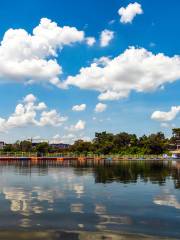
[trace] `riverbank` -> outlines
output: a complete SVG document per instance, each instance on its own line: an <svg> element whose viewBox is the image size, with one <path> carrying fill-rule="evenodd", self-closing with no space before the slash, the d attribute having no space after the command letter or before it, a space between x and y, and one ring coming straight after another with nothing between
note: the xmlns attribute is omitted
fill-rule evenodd
<svg viewBox="0 0 180 240"><path fill-rule="evenodd" d="M137 240L135 239L142 240L157 240L155 239L163 240L172 239L174 240L178 238L171 238L158 236L154 236L142 234L138 234L119 232L109 232L111 231L97 232L75 231L54 231L50 230L52 231L0 231L0 239L7 240L15 239L22 240L26 239L27 240L51 240L49 239L58 240L62 239L73 240L95 240L93 239L100 240L108 239L115 240Z"/></svg>
<svg viewBox="0 0 180 240"><path fill-rule="evenodd" d="M17 160L38 161L48 160L61 161L70 161L68 160L77 161L110 161L132 160L160 160L180 160L180 158L173 156L175 157L164 155L122 155L118 154L110 155L98 155L96 154L82 155L70 153L71 154L53 153L48 153L44 154L40 153L18 152L12 152L2 153L1 151L0 156L0 160Z"/></svg>

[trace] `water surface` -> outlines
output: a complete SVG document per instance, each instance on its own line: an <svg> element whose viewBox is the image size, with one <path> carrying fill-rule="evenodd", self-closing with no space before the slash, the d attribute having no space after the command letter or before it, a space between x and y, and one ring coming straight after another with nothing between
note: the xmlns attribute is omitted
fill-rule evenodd
<svg viewBox="0 0 180 240"><path fill-rule="evenodd" d="M173 238L180 239L180 163L176 162L146 161L124 161L117 163L104 163L102 164L90 162L83 163L71 162L60 163L51 161L34 163L26 161L16 161L8 162L2 161L0 165L0 239L71 239L149 239Z"/></svg>

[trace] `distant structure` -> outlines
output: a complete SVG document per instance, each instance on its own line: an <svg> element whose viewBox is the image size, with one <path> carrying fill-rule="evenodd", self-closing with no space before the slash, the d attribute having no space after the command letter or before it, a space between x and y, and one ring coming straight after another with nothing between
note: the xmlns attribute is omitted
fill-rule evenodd
<svg viewBox="0 0 180 240"><path fill-rule="evenodd" d="M180 158L180 128L174 128L173 130L172 128L172 133L173 135L172 140L172 144L170 144L169 149L171 151L173 159L174 158Z"/></svg>
<svg viewBox="0 0 180 240"><path fill-rule="evenodd" d="M180 128L176 128L172 129L173 133L172 132L174 140L176 148L176 150L180 150Z"/></svg>
<svg viewBox="0 0 180 240"><path fill-rule="evenodd" d="M59 143L50 143L49 140L45 139L35 139L32 138L27 140L28 142L29 140L32 144L32 146L35 146L39 144L40 143L45 143L43 142L50 144L48 145L57 149L69 149L70 145L71 144Z"/></svg>
<svg viewBox="0 0 180 240"><path fill-rule="evenodd" d="M69 144L59 143L51 143L50 146L58 149L69 149L70 145Z"/></svg>
<svg viewBox="0 0 180 240"><path fill-rule="evenodd" d="M38 138L40 139L36 139L30 138L32 139L27 139L28 142L29 140L32 144L32 146L35 146L39 144L40 143L44 143L44 142L49 144L49 141L46 139L42 139Z"/></svg>
<svg viewBox="0 0 180 240"><path fill-rule="evenodd" d="M4 148L5 144L5 142L1 141L0 142L0 150L2 150Z"/></svg>

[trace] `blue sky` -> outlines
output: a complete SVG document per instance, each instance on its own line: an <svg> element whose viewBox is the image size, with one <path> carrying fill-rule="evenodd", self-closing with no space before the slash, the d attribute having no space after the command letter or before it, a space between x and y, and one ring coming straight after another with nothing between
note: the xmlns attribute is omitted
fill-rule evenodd
<svg viewBox="0 0 180 240"><path fill-rule="evenodd" d="M179 127L179 119L180 105L179 90L180 86L178 66L180 67L180 51L179 38L180 34L179 19L180 2L176 0L171 1L143 0L137 0L143 12L142 14L135 14L131 22L121 22L118 11L122 6L127 10L128 4L133 4L137 1L121 0L93 0L89 1L79 0L65 0L12 1L8 0L1 3L0 14L0 36L2 41L5 33L11 29L23 29L31 35L34 28L38 26L42 18L47 18L61 27L66 26L75 27L79 35L82 30L85 37L81 40L76 39L73 43L61 45L57 41L55 49L56 56L48 55L41 57L46 60L55 60L62 69L62 74L58 75L59 81L67 83L67 89L59 88L56 84L52 84L47 81L43 81L42 76L33 78L33 73L29 73L29 64L19 82L18 75L20 70L14 69L12 74L5 73L6 64L0 72L0 118L4 120L0 122L0 138L11 143L17 139L25 139L31 137L38 137L67 142L79 138L93 138L95 132L100 131L120 132L125 131L139 135L160 131L163 131L170 136L172 126ZM130 91L126 96L115 99L106 99L98 98L100 94L110 90L112 81L113 91L116 90L116 82L123 84L122 90L117 84L118 94L123 92L127 85L123 86L128 80L128 70L125 75L118 75L115 82L112 78L107 79L109 75L103 75L105 79L104 84L110 85L103 88L103 82L97 78L92 85L91 78L85 79L85 83L78 83L77 76L81 68L87 68L96 60L106 56L110 61L123 54L131 45L138 51L142 48L153 54L155 64L157 54L162 53L162 67L149 64L146 69L138 69L138 74L142 71L152 72L154 87L161 77L162 83L150 90L145 86L148 79L146 72L142 74L143 87L137 82L138 87L130 87ZM16 116L15 109L18 104L22 104L23 110L29 104L23 100L28 94L33 94L36 98L32 103L44 102L47 107L36 113L36 122L33 118L24 120L23 114ZM62 121L57 119L53 123L46 119L41 119L43 110L47 113L53 109L62 116L68 118ZM30 60L23 57L23 60L16 51L16 46L7 56L7 68L14 62ZM100 37L105 29L113 33L113 37L105 46L101 46ZM3 54L17 44L10 36L4 49ZM72 106L86 104L86 109L82 111L73 111ZM90 47L86 42L86 37L93 37L96 42ZM95 107L99 103L106 105L104 111L95 111ZM171 74L166 78L168 69L173 72L173 81ZM73 80L69 85L68 80L69 76L73 76ZM93 87L96 82L100 81L98 87ZM132 70L132 62L128 69ZM0 60L4 59L1 55L0 49ZM164 56L168 57L167 64ZM176 62L174 55L178 55ZM138 75L140 81L142 75ZM173 111L172 106L177 107ZM124 66L118 64L119 68ZM134 84L132 75L132 85ZM30 79L34 81L29 83ZM15 35L20 33L14 32ZM104 90L100 89L101 85Z"/></svg>

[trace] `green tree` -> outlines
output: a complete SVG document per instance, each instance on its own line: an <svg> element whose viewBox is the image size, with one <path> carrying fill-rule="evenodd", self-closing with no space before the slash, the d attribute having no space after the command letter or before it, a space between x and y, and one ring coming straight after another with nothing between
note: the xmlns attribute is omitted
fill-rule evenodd
<svg viewBox="0 0 180 240"><path fill-rule="evenodd" d="M37 153L40 155L42 155L49 152L50 148L49 149L49 144L47 142L43 142L38 144L37 144L35 148Z"/></svg>
<svg viewBox="0 0 180 240"><path fill-rule="evenodd" d="M90 142L85 141L81 140L77 140L77 142L76 140L72 146L71 146L70 150L74 152L87 154L87 153L92 151L93 149L92 143Z"/></svg>
<svg viewBox="0 0 180 240"><path fill-rule="evenodd" d="M16 150L13 144L6 144L3 149L4 152L15 152Z"/></svg>
<svg viewBox="0 0 180 240"><path fill-rule="evenodd" d="M112 133L102 132L100 133L95 133L95 137L93 141L94 151L97 153L104 154L108 154L112 152L113 150L113 143L114 135Z"/></svg>
<svg viewBox="0 0 180 240"><path fill-rule="evenodd" d="M144 136L140 138L139 142L140 146L141 147L144 154L161 154L165 152L167 145L167 140L162 132L157 132L159 133L148 135L150 136Z"/></svg>
<svg viewBox="0 0 180 240"><path fill-rule="evenodd" d="M25 141L21 141L19 145L20 145L20 150L23 152L31 152L33 147L32 146L32 142L27 140L23 140Z"/></svg>

